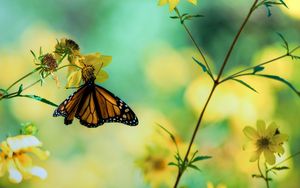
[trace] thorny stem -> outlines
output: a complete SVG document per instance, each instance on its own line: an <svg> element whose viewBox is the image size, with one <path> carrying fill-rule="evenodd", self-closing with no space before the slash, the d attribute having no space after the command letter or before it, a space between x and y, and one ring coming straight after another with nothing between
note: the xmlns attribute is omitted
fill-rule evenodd
<svg viewBox="0 0 300 188"><path fill-rule="evenodd" d="M182 18L182 16L179 11L177 7L175 7L175 11L177 14L179 18L181 23L188 34L190 38L200 54L208 70L209 74L209 75L212 79L213 81L214 79L214 78L210 67L202 51L197 43L194 38L190 31L184 22Z"/></svg>
<svg viewBox="0 0 300 188"><path fill-rule="evenodd" d="M256 5L258 1L259 0L255 0L249 11L249 12L242 24L234 39L226 56L223 63L216 80L214 80L214 84L211 90L208 98L201 112L197 123L195 128L191 139L186 153L184 158L184 162L188 161L188 156L190 152L192 145L196 136L201 123L205 112L207 107L216 88L220 83L219 84L219 80L221 77L225 67L233 50L240 35L249 19L254 10L254 8ZM177 187L184 172L185 171L178 171L177 177L174 186L174 188L178 188Z"/></svg>

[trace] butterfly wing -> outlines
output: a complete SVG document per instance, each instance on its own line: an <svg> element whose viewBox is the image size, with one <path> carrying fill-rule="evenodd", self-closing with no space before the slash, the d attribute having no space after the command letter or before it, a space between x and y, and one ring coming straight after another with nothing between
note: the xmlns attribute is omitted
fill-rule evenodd
<svg viewBox="0 0 300 188"><path fill-rule="evenodd" d="M100 121L104 122L117 122L132 126L136 126L138 124L138 120L135 114L128 105L119 98L101 86L95 85L95 93L94 93L96 105L95 106L101 118Z"/></svg>
<svg viewBox="0 0 300 188"><path fill-rule="evenodd" d="M81 88L62 103L54 112L53 116L61 116L65 117L65 122L66 126L67 125L73 122L74 116L79 119L81 124L88 127L98 127L98 126L108 122L117 122L132 126L138 125L138 120L135 114L126 103L104 88L93 83L87 83L81 87Z"/></svg>
<svg viewBox="0 0 300 188"><path fill-rule="evenodd" d="M84 85L83 86L71 95L59 105L57 109L54 111L53 115L54 117L61 116L65 117L64 122L66 125L71 124L74 118L76 112L79 106L79 104L86 92L87 87L88 86Z"/></svg>

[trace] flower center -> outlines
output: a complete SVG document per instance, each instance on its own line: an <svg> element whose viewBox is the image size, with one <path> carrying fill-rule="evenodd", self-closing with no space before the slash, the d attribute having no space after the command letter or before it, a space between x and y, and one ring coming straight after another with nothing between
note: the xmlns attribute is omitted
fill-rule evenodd
<svg viewBox="0 0 300 188"><path fill-rule="evenodd" d="M164 169L165 169L166 165L164 160L162 159L154 159L152 162L152 166L155 171L160 171Z"/></svg>
<svg viewBox="0 0 300 188"><path fill-rule="evenodd" d="M256 143L257 147L261 149L268 149L268 148L270 144L270 140L267 138L263 137L259 139L258 139Z"/></svg>
<svg viewBox="0 0 300 188"><path fill-rule="evenodd" d="M93 66L91 65L86 65L88 66L84 66L82 69L82 77L84 81L85 82L86 82L90 80L95 80L94 70L95 70Z"/></svg>

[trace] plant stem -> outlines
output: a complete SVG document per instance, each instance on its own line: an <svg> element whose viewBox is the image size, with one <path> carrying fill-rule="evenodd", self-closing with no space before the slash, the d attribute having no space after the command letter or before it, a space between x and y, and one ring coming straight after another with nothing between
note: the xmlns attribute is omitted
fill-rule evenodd
<svg viewBox="0 0 300 188"><path fill-rule="evenodd" d="M232 43L228 52L225 58L219 73L216 80L214 80L214 84L211 90L207 100L201 112L197 123L195 128L191 139L187 150L184 158L184 162L188 161L188 157L193 143L197 134L198 130L200 126L205 112L208 105L215 90L220 83L219 84L219 80L222 75L224 69L227 63L233 49L242 31L249 19L253 11L256 4L257 4L258 0L255 0L252 6L251 7L249 12L242 24ZM174 188L178 188L177 187L184 172L185 171L178 171L177 177L174 186ZM178 11L179 16L180 18L180 15Z"/></svg>
<svg viewBox="0 0 300 188"><path fill-rule="evenodd" d="M216 78L217 82L218 82L227 64L233 50L240 36L240 35L249 19L251 15L255 9L256 3L257 5L258 0L255 0L252 6L249 11L249 12L241 26L232 43L226 55L223 63L219 73L217 79Z"/></svg>
<svg viewBox="0 0 300 188"><path fill-rule="evenodd" d="M190 31L184 22L180 13L177 7L175 7L175 11L177 14L179 18L181 23L188 34L190 38L200 54L208 70L209 74L209 75L212 79L213 81L214 79L214 78L210 67L202 51L197 43L194 38Z"/></svg>
<svg viewBox="0 0 300 188"><path fill-rule="evenodd" d="M249 67L239 71L227 77L220 81L220 83L224 82L226 81L244 74L240 74L249 70L253 70L254 68L259 66L263 66L267 64L271 63L284 58L287 57L288 57L295 51L299 49L300 49L300 46L299 46L295 48L288 53L285 54L270 60L264 62L256 65L254 66Z"/></svg>
<svg viewBox="0 0 300 188"><path fill-rule="evenodd" d="M269 185L269 183L268 170L266 162L265 165L265 179L264 177L266 184L267 188L271 187Z"/></svg>
<svg viewBox="0 0 300 188"><path fill-rule="evenodd" d="M201 112L197 123L191 139L189 144L188 149L185 155L184 160L185 161L189 160L188 159L188 156L189 154L193 143L199 128L204 114L210 100L218 84L215 82L212 88L208 98ZM175 188L177 187L181 177L183 173L183 171L178 171L178 173L174 187Z"/></svg>
<svg viewBox="0 0 300 188"><path fill-rule="evenodd" d="M31 75L41 69L40 68L40 67L36 68L34 70L27 74L22 77L9 86L6 90L7 91L8 91L15 85L27 77Z"/></svg>

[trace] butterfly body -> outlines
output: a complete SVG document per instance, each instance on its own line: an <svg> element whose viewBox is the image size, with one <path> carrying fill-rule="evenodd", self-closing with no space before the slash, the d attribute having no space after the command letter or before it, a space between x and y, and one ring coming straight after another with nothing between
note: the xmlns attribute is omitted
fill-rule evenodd
<svg viewBox="0 0 300 188"><path fill-rule="evenodd" d="M59 105L59 106L54 112L53 117L60 116L65 117L64 122L67 125L71 124L74 118L75 117L79 119L81 124L89 128L93 127L97 127L106 123L113 122L117 122L132 126L138 125L138 120L135 114L126 103L106 89L94 83L94 79L89 79L75 92Z"/></svg>

